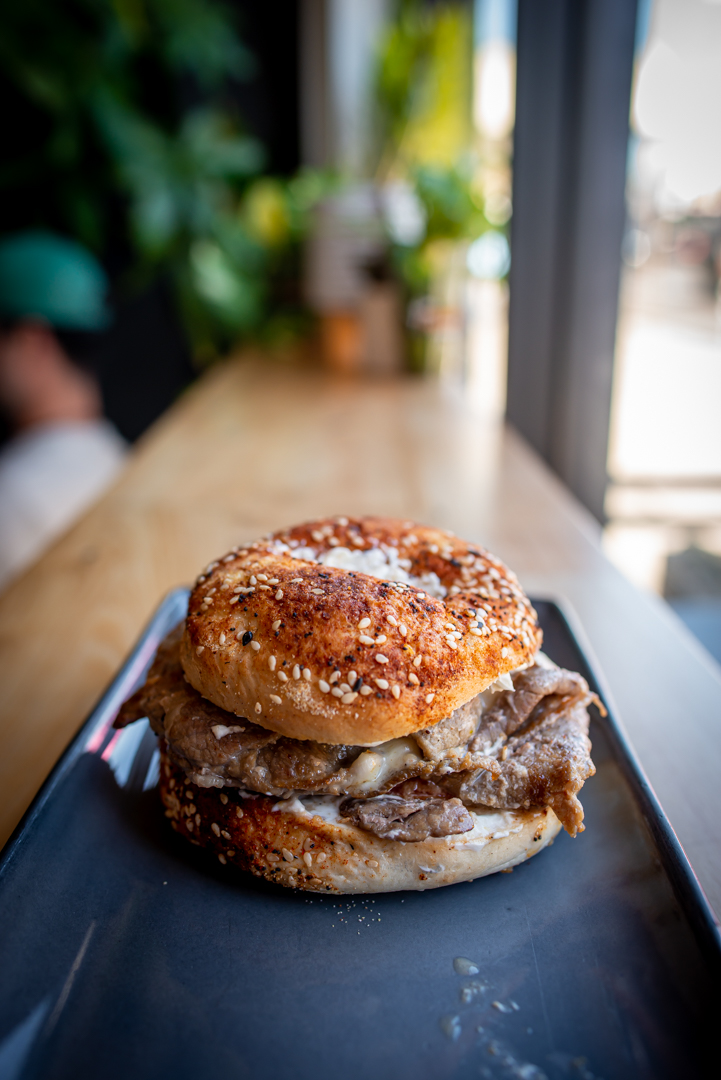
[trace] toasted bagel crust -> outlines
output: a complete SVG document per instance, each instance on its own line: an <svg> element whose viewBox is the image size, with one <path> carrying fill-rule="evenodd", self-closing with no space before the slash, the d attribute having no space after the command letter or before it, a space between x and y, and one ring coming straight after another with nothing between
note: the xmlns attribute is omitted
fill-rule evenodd
<svg viewBox="0 0 721 1080"><path fill-rule="evenodd" d="M444 531L392 519L374 518L352 519L324 519L280 532L235 551L208 567L192 591L181 652L184 671L192 686L217 706L292 738L370 746L432 726L486 688L501 675L530 662L542 642L534 611L514 576L495 556ZM341 548L353 552L384 552L389 560L388 574L410 575L411 584L402 584L353 569L340 569L314 560ZM446 593L441 599L428 590Z"/></svg>
<svg viewBox="0 0 721 1080"><path fill-rule="evenodd" d="M511 811L471 811L475 827L471 832L412 843L383 839L343 821L328 821L319 816L287 809L272 796L243 797L236 789L203 789L191 783L162 749L160 790L166 814L175 830L193 843L216 853L221 862L232 864L274 883L320 893L367 893L430 889L474 879L513 867L544 848L559 833L561 825L550 807Z"/></svg>

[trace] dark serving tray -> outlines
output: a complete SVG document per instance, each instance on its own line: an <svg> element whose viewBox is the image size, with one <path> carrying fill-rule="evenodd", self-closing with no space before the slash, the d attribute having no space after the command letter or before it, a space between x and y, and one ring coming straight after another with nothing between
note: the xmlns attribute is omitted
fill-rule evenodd
<svg viewBox="0 0 721 1080"><path fill-rule="evenodd" d="M717 1015L721 950L717 927L695 879L616 722L594 715L592 733L597 774L582 790L588 830L574 841L564 834L547 850L509 873L428 892L342 898L297 893L257 881L193 848L171 831L158 806L155 738L143 723L116 734L109 726L121 701L139 685L160 639L185 614L188 593L179 591L166 598L114 683L59 762L3 853L0 865L0 1079L40 1078L307 1080L422 1080L426 1078L659 1078L705 1076L706 1042ZM580 670L605 698L575 633L555 603L537 602L548 654L561 665Z"/></svg>

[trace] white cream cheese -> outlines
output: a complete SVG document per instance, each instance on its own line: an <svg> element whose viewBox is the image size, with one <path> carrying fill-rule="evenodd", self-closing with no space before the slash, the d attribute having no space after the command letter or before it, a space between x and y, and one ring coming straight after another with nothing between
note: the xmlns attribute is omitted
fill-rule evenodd
<svg viewBox="0 0 721 1080"><path fill-rule="evenodd" d="M431 572L418 576L409 574L410 560L399 557L398 551L391 547L376 547L364 550L353 550L340 546L320 553L309 547L297 548L290 553L295 558L334 568L361 573L384 580L397 581L423 589L428 595L441 599L445 597L447 591L436 574Z"/></svg>

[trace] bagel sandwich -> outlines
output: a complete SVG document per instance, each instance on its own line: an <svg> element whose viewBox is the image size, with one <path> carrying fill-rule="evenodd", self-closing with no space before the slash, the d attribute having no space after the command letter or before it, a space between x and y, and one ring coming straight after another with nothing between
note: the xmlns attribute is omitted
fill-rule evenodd
<svg viewBox="0 0 721 1080"><path fill-rule="evenodd" d="M563 827L573 837L584 828L578 791L595 770L590 755L588 704L596 700L581 675L560 669L544 656L536 614L513 573L489 552L441 530L394 519L336 517L299 525L238 548L206 567L191 592L186 620L163 641L144 685L124 704L115 722L118 728L146 716L160 739L162 802L173 827L190 841L213 850L219 859L280 884L318 892L363 893L432 888L508 869L547 846Z"/></svg>

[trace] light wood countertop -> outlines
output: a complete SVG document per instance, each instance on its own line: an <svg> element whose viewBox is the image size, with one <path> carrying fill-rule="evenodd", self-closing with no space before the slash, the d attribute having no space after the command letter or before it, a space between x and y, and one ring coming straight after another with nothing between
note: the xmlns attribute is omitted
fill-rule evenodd
<svg viewBox="0 0 721 1080"><path fill-rule="evenodd" d="M212 370L181 399L142 440L117 484L46 555L0 597L0 844L7 838L60 753L94 704L163 595L174 586L190 583L202 566L238 542L317 515L375 513L405 516L451 529L463 537L484 543L512 566L530 593L569 601L581 621L635 749L715 909L721 913L721 857L717 835L721 809L721 672L664 604L629 585L601 554L599 528L518 438L430 380L352 381L270 363L231 361Z"/></svg>

